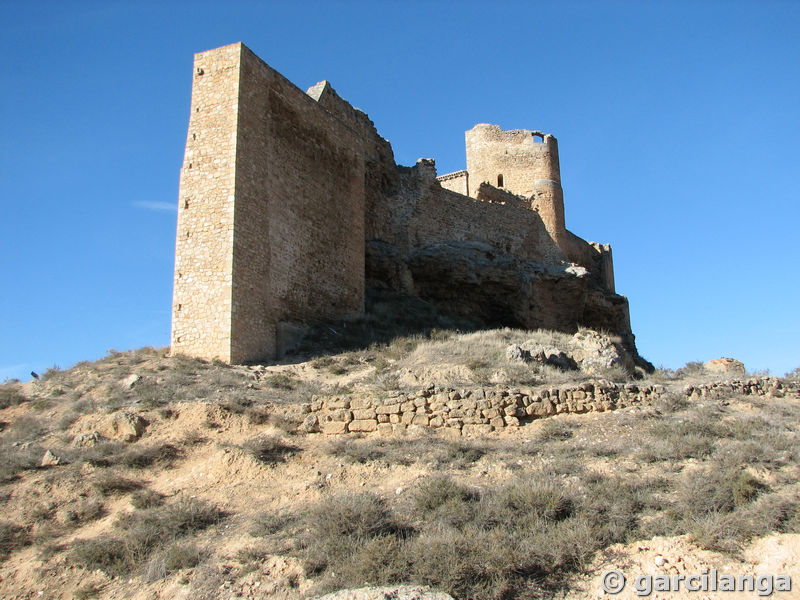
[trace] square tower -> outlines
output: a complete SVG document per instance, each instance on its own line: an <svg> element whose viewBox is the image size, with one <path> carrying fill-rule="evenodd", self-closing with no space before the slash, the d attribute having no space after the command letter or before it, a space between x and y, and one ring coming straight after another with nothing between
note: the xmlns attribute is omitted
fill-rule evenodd
<svg viewBox="0 0 800 600"><path fill-rule="evenodd" d="M190 119L179 195L171 345L173 352L236 363L273 358L282 346L280 331L318 319L362 312L364 297L364 150L361 136L261 60L240 42L195 55Z"/></svg>

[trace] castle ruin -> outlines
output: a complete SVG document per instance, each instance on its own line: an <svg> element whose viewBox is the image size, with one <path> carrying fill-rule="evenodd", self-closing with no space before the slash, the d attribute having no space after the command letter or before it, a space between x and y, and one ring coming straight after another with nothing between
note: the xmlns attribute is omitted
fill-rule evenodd
<svg viewBox="0 0 800 600"><path fill-rule="evenodd" d="M367 287L395 290L413 295L494 326L501 325L574 331L580 326L609 330L633 349L626 297L615 294L611 247L587 242L566 230L557 138L539 131L507 130L483 123L466 132L466 170L437 177L432 159L420 159L414 167L396 166L390 144L378 134L369 117L341 98L325 80L303 92L239 42L195 55L190 120L180 182L171 342L173 352L236 363L275 358L302 328L322 319L361 314Z"/></svg>

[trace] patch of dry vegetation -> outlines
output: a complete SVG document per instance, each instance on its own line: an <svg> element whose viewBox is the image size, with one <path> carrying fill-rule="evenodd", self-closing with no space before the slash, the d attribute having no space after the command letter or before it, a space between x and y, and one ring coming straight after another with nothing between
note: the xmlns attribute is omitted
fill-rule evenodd
<svg viewBox="0 0 800 600"><path fill-rule="evenodd" d="M284 594L297 599L301 594L369 584L424 583L461 599L541 598L567 586L601 548L617 543L685 533L701 547L736 555L753 539L771 532L799 532L800 408L797 398L718 398L692 402L678 393L655 405L602 413L558 416L481 439L447 439L433 433L401 438L305 435L297 430L299 406L317 394L386 393L409 386L409 372L423 382L427 373L452 385L550 385L587 378L587 374L511 361L505 353L509 344L563 345L570 335L504 329L461 334L433 327L336 354L317 355L306 363L239 368L178 356L165 358L163 349L113 353L98 362L47 372L39 383L0 385L0 503L7 515L0 524L0 562L33 555L79 574L99 569L109 577L102 585L90 582L75 592L76 597L112 597L116 583L134 577L144 585L178 576L195 597L230 597L222 582L257 577L269 560L296 561L303 569L286 575ZM88 447L71 445L76 434L100 425L109 413L122 409L144 414L151 425L139 441L100 439ZM248 490L246 501L190 498L200 487L199 474L220 453L231 470L220 482L223 496L241 487ZM680 371L657 373L654 378L680 388L706 377L694 364ZM187 430L183 424L195 402L207 409ZM63 463L47 468L39 467L45 450L51 450ZM223 544L237 536L249 541L228 551ZM167 485L180 479L180 493Z"/></svg>
<svg viewBox="0 0 800 600"><path fill-rule="evenodd" d="M222 518L222 513L216 508L192 498L182 498L168 505L137 509L120 517L114 524L114 533L84 540L74 546L70 556L74 563L90 570L98 569L112 575L124 575L147 567L147 577L151 579L165 576L169 573L179 569L194 566L200 561L200 552L195 545L186 539L215 524Z"/></svg>

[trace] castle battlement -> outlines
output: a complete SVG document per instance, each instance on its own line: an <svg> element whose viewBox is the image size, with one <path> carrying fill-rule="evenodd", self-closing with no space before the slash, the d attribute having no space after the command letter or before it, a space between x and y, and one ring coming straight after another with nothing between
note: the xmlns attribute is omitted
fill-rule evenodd
<svg viewBox="0 0 800 600"><path fill-rule="evenodd" d="M414 295L491 324L573 331L582 324L631 336L626 299L615 294L610 247L587 243L565 229L557 138L539 131L509 130L483 123L466 132L466 169L436 177L434 160L422 159L412 168L396 166L390 144L378 134L370 118L341 98L326 80L303 92L240 43L195 54L190 118L179 194L172 327L172 351L235 362L269 359L289 347L298 331L318 320L362 313L366 287L388 288Z"/></svg>

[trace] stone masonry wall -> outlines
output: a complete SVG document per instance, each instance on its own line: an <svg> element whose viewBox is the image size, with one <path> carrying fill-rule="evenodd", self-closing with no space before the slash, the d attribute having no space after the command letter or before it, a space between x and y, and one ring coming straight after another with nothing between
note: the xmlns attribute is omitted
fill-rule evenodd
<svg viewBox="0 0 800 600"><path fill-rule="evenodd" d="M237 159L236 220L234 237L233 338L231 361L238 362L273 356L283 343L279 336L281 323L305 323L310 320L357 313L364 309L364 150L361 136L249 51L242 46Z"/></svg>
<svg viewBox="0 0 800 600"><path fill-rule="evenodd" d="M366 207L366 234L368 239L382 240L396 247L403 253L408 253L418 248L451 241L483 242L529 260L546 262L556 249L537 213L525 208L480 201L442 187L435 177L435 172L422 162L402 176L396 193Z"/></svg>
<svg viewBox="0 0 800 600"><path fill-rule="evenodd" d="M535 193L537 180L550 180L560 183L560 174L557 142L553 136L539 134L526 130L514 130L504 131L497 125L479 124L465 133L466 145L467 169L470 175L471 187L474 194L480 184L486 182L496 187L501 187L515 194L530 197ZM503 175L503 185L499 185L498 175Z"/></svg>
<svg viewBox="0 0 800 600"><path fill-rule="evenodd" d="M437 180L443 188L461 194L465 196L469 196L469 181L468 172L465 170L447 174L437 177Z"/></svg>
<svg viewBox="0 0 800 600"><path fill-rule="evenodd" d="M475 196L482 182L531 199L531 208L538 212L548 232L557 246L565 252L569 251L565 222L563 192L561 185L558 146L555 136L526 130L516 130L504 131L497 125L479 124L465 134L466 143L467 167L471 182L471 195Z"/></svg>
<svg viewBox="0 0 800 600"><path fill-rule="evenodd" d="M236 163L236 139L240 49L236 45L195 54L191 108L184 161L181 169L177 229L171 344L173 351L199 356L230 360L235 171Z"/></svg>
<svg viewBox="0 0 800 600"><path fill-rule="evenodd" d="M413 282L425 280L426 256L434 267L457 271L452 279L464 289L446 291L461 301L470 290L477 312L524 314L520 322L538 327L573 328L579 324L629 332L629 325L617 318L613 288L611 256L565 230L556 138L523 130L506 131L484 123L467 132L467 170L437 178L433 159L422 160L414 167L396 166L390 144L380 136L366 114L347 103L324 80L304 93L239 43L195 55L191 114L180 187L171 345L173 352L236 363L272 359L308 324L330 317L343 317L363 311L365 280L423 296ZM484 186L484 200L474 198L483 179L497 186L497 174L504 175L502 189ZM521 206L503 190L532 197L533 206ZM564 258L584 266L590 277L565 269ZM366 247L384 268L367 272ZM493 282L493 292L473 281ZM388 272L392 282L379 279Z"/></svg>
<svg viewBox="0 0 800 600"><path fill-rule="evenodd" d="M452 435L481 435L508 427L517 427L533 420L564 413L602 412L635 405L647 405L671 393L662 385L615 384L605 381L591 381L572 385L532 389L508 388L488 388L460 389L433 387L410 394L398 392L385 398L316 397L302 408L306 414L303 428L307 431L319 431L328 434L363 433L377 432L384 435L402 433L410 428L423 427L441 430ZM777 378L769 377L713 383L686 387L678 393L692 400L719 398L735 394L766 396L783 396L786 390Z"/></svg>
<svg viewBox="0 0 800 600"><path fill-rule="evenodd" d="M364 308L364 150L361 136L258 58L240 43L196 55L191 116L182 178L176 251L172 351L236 363L273 357L279 348L281 324L358 313Z"/></svg>

